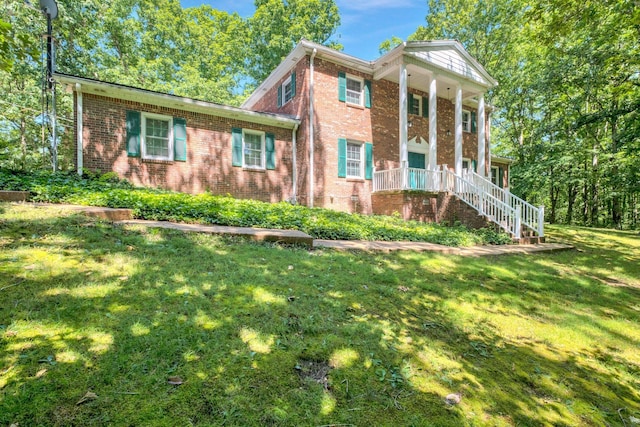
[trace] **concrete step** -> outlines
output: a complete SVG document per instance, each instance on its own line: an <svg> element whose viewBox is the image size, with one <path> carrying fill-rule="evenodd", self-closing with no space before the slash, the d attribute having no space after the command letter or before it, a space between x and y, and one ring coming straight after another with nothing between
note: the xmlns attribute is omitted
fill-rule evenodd
<svg viewBox="0 0 640 427"><path fill-rule="evenodd" d="M17 202L22 202L27 201L30 197L30 192L26 191L20 191L0 190L0 201Z"/></svg>

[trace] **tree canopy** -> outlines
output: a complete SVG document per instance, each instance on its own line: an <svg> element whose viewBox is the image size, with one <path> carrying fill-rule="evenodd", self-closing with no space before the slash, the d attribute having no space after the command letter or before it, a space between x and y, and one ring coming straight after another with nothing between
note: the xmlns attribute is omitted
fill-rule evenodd
<svg viewBox="0 0 640 427"><path fill-rule="evenodd" d="M409 38L414 40L457 39L501 83L487 97L495 107L493 141L496 146L495 153L514 158L512 190L527 199L546 206L548 221L600 225L638 224L640 201L640 11L635 1L613 0L499 0L471 2L463 0L428 0L429 10L425 23ZM388 49L398 42L392 39L382 45L380 49Z"/></svg>
<svg viewBox="0 0 640 427"><path fill-rule="evenodd" d="M640 205L640 12L637 0L426 0L429 9L424 22L409 39L458 39L501 84L486 96L494 108L492 135L495 153L513 158L511 190L530 201L547 206L547 220L581 224L638 225ZM279 63L301 38L341 49L334 36L341 19L335 0L255 0L255 14L246 18L205 5L184 9L178 0L57 0L60 13L54 24L58 71L237 106ZM46 163L47 143L38 123L43 123L41 92L44 20L36 9L27 7L22 0L6 0L0 7L0 86L4 97L0 101L0 165L29 169ZM69 165L70 132L71 101L67 96L60 101L62 165ZM381 45L382 52L401 42L396 36Z"/></svg>
<svg viewBox="0 0 640 427"><path fill-rule="evenodd" d="M248 93L272 71L301 38L339 47L332 39L340 22L335 0L255 0L255 15L245 18L204 5L184 9L178 0L57 0L59 14L53 26L57 49L57 71L230 105L239 105ZM47 164L48 143L39 126L43 121L41 92L43 63L41 55L44 49L42 34L46 32L46 21L36 8L25 6L24 0L7 0L0 7L0 87L4 96L0 103L0 165L27 169ZM61 121L61 166L70 167L70 140L70 132L63 132L71 122L71 100L63 96L58 107Z"/></svg>

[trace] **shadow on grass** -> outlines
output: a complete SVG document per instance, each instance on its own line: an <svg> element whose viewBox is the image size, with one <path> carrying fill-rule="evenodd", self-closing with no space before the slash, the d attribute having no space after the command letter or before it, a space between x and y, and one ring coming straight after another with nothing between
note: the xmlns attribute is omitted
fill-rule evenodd
<svg viewBox="0 0 640 427"><path fill-rule="evenodd" d="M0 423L59 425L113 424L196 425L321 425L325 424L380 425L616 425L619 407L638 412L639 367L621 356L623 342L639 345L633 335L609 326L601 317L621 317L638 324L639 291L629 287L607 287L589 278L568 276L556 258L570 255L501 257L470 260L436 255L343 253L285 248L169 231L114 227L79 216L3 221L0 288L12 286L0 292L0 349ZM583 341L571 348L529 331L506 331L501 322L546 325L575 330ZM326 362L330 367L327 387L309 378L301 378L296 368L303 361ZM444 395L462 392L462 404L446 406ZM582 345L599 341L600 335L608 335L613 348ZM76 405L88 389L99 398ZM166 383L172 375L185 381L180 387Z"/></svg>

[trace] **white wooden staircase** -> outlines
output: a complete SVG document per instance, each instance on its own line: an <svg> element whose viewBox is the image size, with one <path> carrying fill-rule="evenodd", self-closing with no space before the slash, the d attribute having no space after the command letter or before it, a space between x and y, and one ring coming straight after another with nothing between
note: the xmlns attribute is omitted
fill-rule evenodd
<svg viewBox="0 0 640 427"><path fill-rule="evenodd" d="M544 206L536 207L470 170L464 170L462 175L457 175L444 164L435 170L429 170L407 167L374 172L373 191L412 190L434 192L449 192L473 208L479 213L508 233L516 240L521 243L538 243L544 241Z"/></svg>

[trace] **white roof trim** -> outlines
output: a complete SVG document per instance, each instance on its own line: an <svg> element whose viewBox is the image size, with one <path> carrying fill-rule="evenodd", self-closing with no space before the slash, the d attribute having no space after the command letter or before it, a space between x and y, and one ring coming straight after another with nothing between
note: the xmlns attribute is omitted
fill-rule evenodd
<svg viewBox="0 0 640 427"><path fill-rule="evenodd" d="M302 39L296 46L275 69L253 92L249 97L241 106L241 108L252 108L261 98L264 92L275 86L281 79L291 71L303 57L311 54L316 48L316 58L324 59L362 72L371 74L373 71L372 61L366 61L314 42Z"/></svg>
<svg viewBox="0 0 640 427"><path fill-rule="evenodd" d="M513 159L503 157L495 156L491 156L492 163L494 161L495 161L499 163L503 163L509 165L510 165L515 162L514 161Z"/></svg>
<svg viewBox="0 0 640 427"><path fill-rule="evenodd" d="M273 87L292 70L303 57L312 53L315 48L317 52L315 57L327 60L373 76L374 72L386 66L390 63L406 54L427 50L435 50L448 48L456 50L486 81L486 83L479 82L457 73L451 73L462 80L466 80L482 87L490 88L498 85L497 81L490 76L481 64L476 61L464 48L460 42L456 40L416 41L403 42L374 61L367 61L338 51L317 43L302 39L283 61L276 68L258 87L240 107L249 109L254 107L266 91ZM426 64L430 63L420 60Z"/></svg>
<svg viewBox="0 0 640 427"><path fill-rule="evenodd" d="M125 100L138 102L221 117L245 121L252 123L267 125L288 129L293 129L300 124L300 120L287 116L268 113L261 113L234 107L183 97L127 86L64 74L55 73L54 78L61 83L70 85L76 91L76 84L81 85L81 89L84 94L91 94Z"/></svg>

